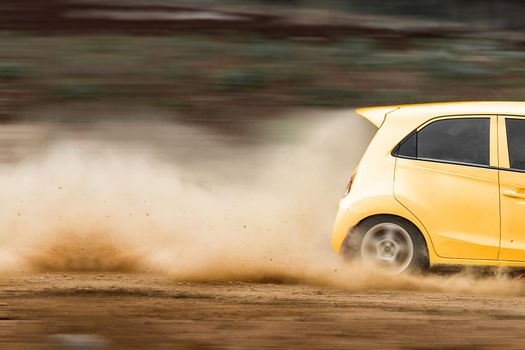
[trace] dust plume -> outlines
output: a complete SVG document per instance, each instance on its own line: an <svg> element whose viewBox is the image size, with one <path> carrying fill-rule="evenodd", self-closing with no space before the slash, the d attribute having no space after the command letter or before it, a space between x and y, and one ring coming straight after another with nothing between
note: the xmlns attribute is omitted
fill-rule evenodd
<svg viewBox="0 0 525 350"><path fill-rule="evenodd" d="M90 126L91 133L79 135L63 133L41 153L0 168L0 268L5 273L20 271L121 271L165 273L179 279L208 280L260 280L277 278L351 289L403 289L524 295L525 291L521 285L505 278L477 279L467 275L440 277L405 276L392 278L344 264L329 248L330 232L343 187L376 130L370 125L347 111L324 113L308 113L258 125L245 141L197 128L159 121L146 124L121 125L107 124Z"/></svg>

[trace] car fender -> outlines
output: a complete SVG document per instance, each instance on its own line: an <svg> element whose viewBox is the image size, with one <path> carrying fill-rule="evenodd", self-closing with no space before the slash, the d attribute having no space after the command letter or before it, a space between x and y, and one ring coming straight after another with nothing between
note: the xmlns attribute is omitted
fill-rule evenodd
<svg viewBox="0 0 525 350"><path fill-rule="evenodd" d="M344 242L351 229L367 218L378 215L392 215L397 216L409 221L417 227L422 234L426 242L429 253L430 262L435 261L439 258L435 251L429 234L423 224L406 208L394 198L390 195L384 195L357 199L359 200L351 203L347 198L341 200L333 231L331 244L334 250L339 253Z"/></svg>

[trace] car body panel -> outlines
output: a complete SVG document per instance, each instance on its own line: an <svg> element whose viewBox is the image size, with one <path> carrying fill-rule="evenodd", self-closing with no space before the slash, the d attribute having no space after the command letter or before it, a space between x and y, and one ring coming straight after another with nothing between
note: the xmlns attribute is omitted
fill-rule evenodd
<svg viewBox="0 0 525 350"><path fill-rule="evenodd" d="M411 213L393 197L393 182L396 158L391 155L391 147L384 148L384 140L393 143L403 131L396 129L395 124L390 127L380 127L364 154L358 166L358 170L355 175L350 193L340 201L338 213L332 236L332 246L335 251L339 252L342 244L350 229L367 217L378 214L387 214L400 216L411 220L426 236L427 240L431 241L425 229ZM434 251L429 251L430 256L435 256Z"/></svg>
<svg viewBox="0 0 525 350"><path fill-rule="evenodd" d="M498 169L508 163L508 153L502 149L501 123L498 115L525 116L525 102L464 102L405 105L358 109L358 113L380 128L360 162L350 193L341 200L332 236L332 248L339 253L348 233L360 222L370 216L384 214L396 215L407 219L419 228L427 244L431 264L444 264L525 266L525 261L515 260L525 247L525 240L516 242L516 237L511 247L502 240L500 252L500 241L499 204L503 200L499 188L498 177L508 178L508 185L525 189L525 173L512 172L513 175L502 175L505 171ZM485 116L491 118L491 130L490 167L466 166L434 161L425 161L399 158L392 155L392 151L401 140L411 132L438 118L453 118L467 116ZM515 235L518 227L525 228L525 216L520 206L525 207L525 200L510 202L507 215L511 221L502 220L501 228L509 227L510 234ZM439 215L422 214L433 205L439 206ZM446 221L462 229L452 231L446 229ZM409 184L416 186L407 195L402 187ZM519 253L511 252L512 247L518 247ZM446 204L449 199L454 201L449 208ZM513 221L518 216L524 220ZM405 178L397 178L400 173ZM440 186L447 187L445 192ZM417 174L425 171L426 175ZM428 201L429 196L434 200Z"/></svg>
<svg viewBox="0 0 525 350"><path fill-rule="evenodd" d="M367 110L381 112L385 112L386 117L385 122L389 119L396 119L396 123L400 128L409 129L414 129L418 126L434 118L452 115L497 115L520 116L525 114L525 102L485 101L474 102L457 102L435 103L404 105L396 105L381 107L360 108L355 111L371 121L372 117L366 117L363 112ZM378 119L377 115L374 119ZM374 125L378 126L374 121Z"/></svg>
<svg viewBox="0 0 525 350"><path fill-rule="evenodd" d="M421 221L432 234L432 240L437 254L442 257L455 258L484 259L498 259L498 254L500 237L499 230L499 198L498 169L483 168L399 158L396 165L395 188L395 197L408 208Z"/></svg>
<svg viewBox="0 0 525 350"><path fill-rule="evenodd" d="M514 193L525 196L525 173L520 171L515 171L510 169L509 155L507 145L505 116L499 116L499 122L500 138L499 147L501 160L499 174L500 183L501 217L501 249L499 253L499 259L515 261L525 261L525 199L511 194ZM509 193L512 195L505 195Z"/></svg>
<svg viewBox="0 0 525 350"><path fill-rule="evenodd" d="M396 164L394 184L394 196L425 224L432 235L435 250L439 256L448 258L479 259L497 259L500 240L500 227L498 169L417 159L406 159L399 157ZM497 150L497 116L471 115L463 116L446 117L446 119L463 118L490 118L490 150ZM496 152L490 152L490 166L498 167L498 158ZM420 126L419 130L431 123L444 118L435 118Z"/></svg>

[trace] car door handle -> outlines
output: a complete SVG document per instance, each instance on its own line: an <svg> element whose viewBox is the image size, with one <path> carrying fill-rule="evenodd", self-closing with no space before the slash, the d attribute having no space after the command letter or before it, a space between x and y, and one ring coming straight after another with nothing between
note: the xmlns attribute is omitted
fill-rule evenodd
<svg viewBox="0 0 525 350"><path fill-rule="evenodd" d="M514 198L525 199L525 193L519 193L515 191L507 190L505 191L503 191L503 195Z"/></svg>

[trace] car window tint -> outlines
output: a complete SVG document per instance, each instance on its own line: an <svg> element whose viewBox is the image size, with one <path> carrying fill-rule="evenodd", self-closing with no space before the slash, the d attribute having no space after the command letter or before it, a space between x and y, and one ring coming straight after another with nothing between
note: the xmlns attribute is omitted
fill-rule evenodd
<svg viewBox="0 0 525 350"><path fill-rule="evenodd" d="M490 126L490 122L489 118L458 118L452 119L438 120L428 125L418 132L417 141L417 158L483 165L489 165Z"/></svg>
<svg viewBox="0 0 525 350"><path fill-rule="evenodd" d="M416 152L417 148L417 134L416 132L412 132L411 134L400 143L398 153L399 156L412 157L416 158L417 154Z"/></svg>
<svg viewBox="0 0 525 350"><path fill-rule="evenodd" d="M510 168L520 170L525 170L525 120L519 119L506 119L507 138L510 164Z"/></svg>

